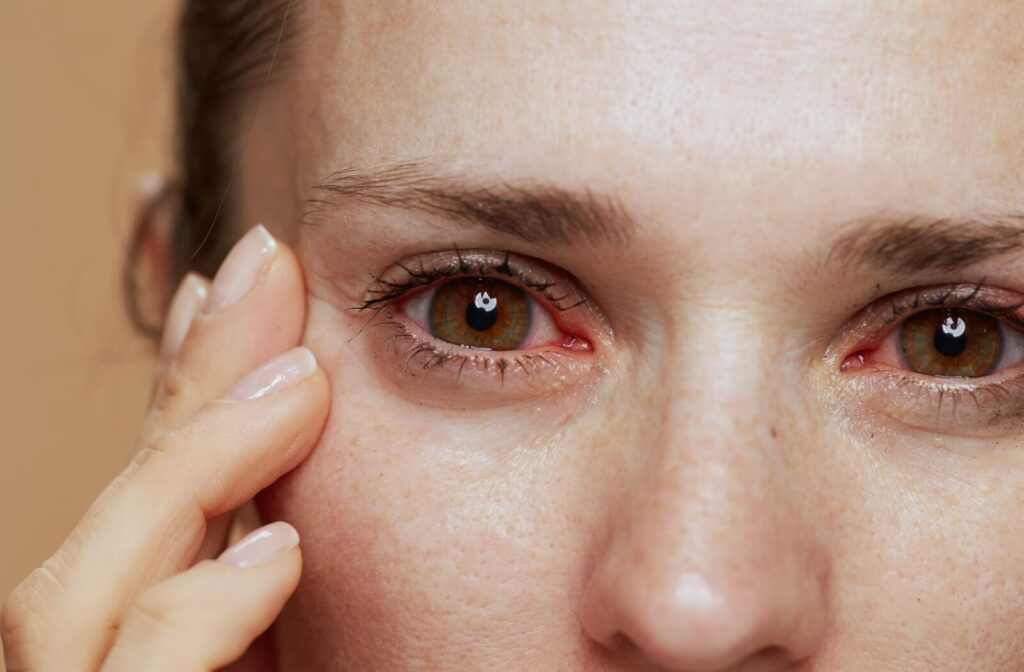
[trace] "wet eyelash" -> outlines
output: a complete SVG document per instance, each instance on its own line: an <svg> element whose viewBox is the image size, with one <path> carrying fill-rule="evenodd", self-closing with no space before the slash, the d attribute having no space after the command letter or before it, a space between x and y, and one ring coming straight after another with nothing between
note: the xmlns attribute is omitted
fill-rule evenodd
<svg viewBox="0 0 1024 672"><path fill-rule="evenodd" d="M466 365L478 362L486 371L492 367L498 372L502 385L507 370L520 370L529 377L538 368L544 366L557 369L559 364L541 353L521 353L516 355L496 357L480 354L466 354L446 350L433 344L416 338L400 321L390 318L376 324L394 331L395 336L411 344L406 356L404 366L407 370L413 362L418 362L425 372L431 369L457 365L456 382L458 382Z"/></svg>
<svg viewBox="0 0 1024 672"><path fill-rule="evenodd" d="M415 269L400 262L396 264L408 277L400 282L391 281L380 275L373 275L373 284L368 292L370 296L350 309L356 312L372 310L376 313L394 304L399 299L412 290L429 285L440 279L456 276L472 276L501 275L516 279L543 296L560 312L565 312L586 303L586 297L581 298L569 305L562 305L563 301L572 296L571 291L559 296L554 289L558 283L537 280L521 269L509 264L511 253L506 252L502 262L467 261L456 246L450 251L456 256L456 260L446 265L428 268L421 261Z"/></svg>
<svg viewBox="0 0 1024 672"><path fill-rule="evenodd" d="M983 280L975 284L957 284L944 287L922 290L912 295L909 300L899 301L894 297L889 300L889 314L883 321L883 328L890 326L908 313L924 307L931 308L947 307L974 310L999 318L1024 332L1024 314L1019 313L1024 306L1024 301L1008 305L999 305L979 297L985 286Z"/></svg>
<svg viewBox="0 0 1024 672"><path fill-rule="evenodd" d="M967 386L943 383L922 384L919 379L901 374L884 374L889 376L896 388L903 390L913 389L915 404L921 404L921 397L931 397L927 403L935 406L935 424L939 425L944 412L955 418L957 411L962 404L972 402L978 412L985 412L984 399L987 395L997 405L992 413L991 422L995 422L1002 418L1024 417L1024 403L1017 401L1016 406L1007 411L1004 405L1013 404L1019 397L1020 391L1024 389L1024 380L1020 379L990 383L979 386Z"/></svg>

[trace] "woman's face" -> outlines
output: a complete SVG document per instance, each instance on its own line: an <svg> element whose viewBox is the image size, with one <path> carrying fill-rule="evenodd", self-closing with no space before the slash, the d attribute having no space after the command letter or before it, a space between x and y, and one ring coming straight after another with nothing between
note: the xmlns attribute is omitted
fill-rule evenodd
<svg viewBox="0 0 1024 672"><path fill-rule="evenodd" d="M1024 335L1024 231L1018 218L1024 149L1024 17L1017 3L704 2L412 3L301 2L289 17L298 33L257 107L238 182L242 221L263 223L297 246L309 287L306 339L332 380L332 416L313 456L260 499L265 518L292 521L303 535L304 578L277 629L281 657L293 669L726 670L1020 670L1024 662Z"/></svg>

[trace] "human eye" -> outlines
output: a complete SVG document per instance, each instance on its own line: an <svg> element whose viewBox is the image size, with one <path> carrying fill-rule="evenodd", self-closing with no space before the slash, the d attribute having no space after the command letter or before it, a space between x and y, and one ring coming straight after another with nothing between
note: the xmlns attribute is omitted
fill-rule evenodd
<svg viewBox="0 0 1024 672"><path fill-rule="evenodd" d="M399 262L375 276L356 312L370 314L361 332L370 329L378 346L378 356L399 383L408 385L411 380L429 386L429 401L455 402L463 406L484 406L543 395L589 379L599 370L611 333L601 313L570 274L539 260L503 251L454 249L423 254Z"/></svg>
<svg viewBox="0 0 1024 672"><path fill-rule="evenodd" d="M867 405L907 425L926 430L973 436L988 436L999 433L1024 416L1024 295L1010 290L978 284L959 284L905 290L879 301L865 309L848 330L839 360L841 373L850 380Z"/></svg>

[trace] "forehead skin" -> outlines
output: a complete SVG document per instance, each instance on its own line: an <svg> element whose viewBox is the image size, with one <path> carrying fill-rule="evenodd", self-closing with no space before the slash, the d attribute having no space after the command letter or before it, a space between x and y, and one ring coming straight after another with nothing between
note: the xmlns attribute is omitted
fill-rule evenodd
<svg viewBox="0 0 1024 672"><path fill-rule="evenodd" d="M706 321L724 328L707 339L694 364L708 399L719 402L756 375L738 358L734 368L721 366L729 353L771 362L755 337L758 323L729 321L750 303L739 294L757 292L771 311L794 293L774 271L834 238L841 223L882 209L956 215L1021 209L1024 76L1021 60L1024 4L1016 2L720 2L356 2L296 0L294 56L262 101L245 153L240 181L241 222L298 222L311 187L338 169L418 159L457 172L606 192L620 198L637 221L635 245L598 263L562 251L550 259L577 274L588 288L608 291L622 279L634 294L661 299L675 317L690 285L666 282L682 269L698 278L722 308ZM883 622L919 644L914 659L922 670L953 664L950 650L965 656L951 670L987 654L1009 668L1019 657L1019 570L991 540L1019 538L1020 472L1008 469L976 489L949 487L949 501L934 499L842 511L830 521L848 537L836 555L854 549L836 577L836 591L863 589L837 603L836 639L847 638L831 669L884 669L882 660L850 667L852 658L901 652ZM412 567L421 526L395 523L396 538L382 543L378 527L345 525L360 507L376 507L376 524L394 519L400 488L411 512L435 505L422 494L442 478L415 457L443 448L446 430L424 415L422 435L393 428L388 398L365 401L366 414L342 414L357 392L342 392L343 376L365 376L371 398L373 369L337 346L337 371L327 362L337 398L325 438L307 466L267 500L273 514L301 524L307 565L298 608L324 622L323 636L346 628L331 621L333 590L363 596L372 610L352 614L351 638L369 650L400 607L372 602L383 587L422 596L462 570L443 532L470 532L456 538L463 559L487 557L466 512L454 508L419 576ZM644 417L641 400L628 399L596 430L641 453L647 435L626 416ZM319 357L341 339L327 308L316 304L306 333ZM346 570L365 560L370 547L382 560L371 597ZM430 623L446 623L434 610L411 635L428 642L444 638ZM881 473L877 491L916 487L915 479ZM809 489L844 478L807 464ZM537 582L563 580L558 560L545 557ZM480 580L500 601L504 565ZM582 457L567 471L566 480L597 478ZM523 511L490 503L494 525ZM817 302L837 303L829 292L815 292L798 310ZM377 249L374 264L397 261L398 251ZM951 583L973 597L953 605ZM979 482L991 476L988 462L978 460ZM362 492L362 500L337 485L341 478ZM518 526L543 528L544 522L515 519ZM423 605L411 599L407 625ZM362 252L367 242L347 239L344 244ZM848 296L840 312L864 305ZM363 439L342 450L348 432ZM510 422L507 435L518 439L519 424ZM344 547L323 541L332 534L346 542ZM972 550L974 562L961 559L964 546ZM316 256L307 240L299 255ZM303 239L281 224L274 231Z"/></svg>
<svg viewBox="0 0 1024 672"><path fill-rule="evenodd" d="M264 116L297 124L299 167L294 188L304 189L338 168L390 159L426 158L501 174L623 192L650 222L712 219L749 228L750 211L723 210L724 204L771 206L762 216L777 226L822 226L839 216L890 206L954 212L994 204L1012 208L1022 161L1024 69L1020 68L1023 7L1017 2L833 2L373 3L299 2L297 58Z"/></svg>

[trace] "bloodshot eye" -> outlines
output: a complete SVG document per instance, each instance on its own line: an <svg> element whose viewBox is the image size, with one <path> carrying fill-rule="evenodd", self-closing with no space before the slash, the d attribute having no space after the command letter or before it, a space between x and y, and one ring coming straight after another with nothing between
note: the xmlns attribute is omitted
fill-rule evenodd
<svg viewBox="0 0 1024 672"><path fill-rule="evenodd" d="M997 317L976 309L951 307L928 309L914 313L904 318L875 345L855 352L843 361L843 370L853 370L879 366L939 378L981 378L997 374L1004 370L1024 364L1024 333Z"/></svg>
<svg viewBox="0 0 1024 672"><path fill-rule="evenodd" d="M548 311L526 292L513 284L492 277L465 277L449 280L414 295L400 305L402 312L434 338L454 345L483 350L507 351L559 343L565 335L557 326Z"/></svg>

